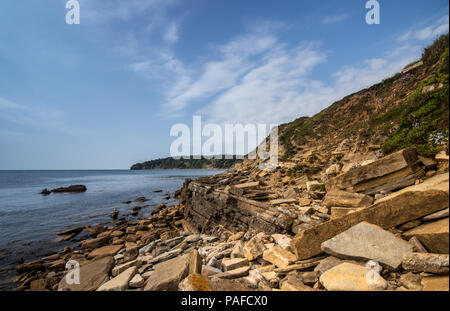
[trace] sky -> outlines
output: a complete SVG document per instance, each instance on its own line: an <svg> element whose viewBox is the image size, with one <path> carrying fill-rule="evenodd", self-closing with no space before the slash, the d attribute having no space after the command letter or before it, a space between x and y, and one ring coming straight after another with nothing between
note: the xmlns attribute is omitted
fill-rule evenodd
<svg viewBox="0 0 450 311"><path fill-rule="evenodd" d="M1 0L0 5L0 169L125 169L137 162L169 156L170 146L176 137L170 137L170 128L179 122L191 126L194 115L201 116L203 124L282 124L303 116L311 116L345 96L378 82L398 72L406 65L419 58L424 48L441 34L449 32L449 2L442 0L380 0L380 24L366 24L365 0L332 1L266 0L80 0L80 24L66 24L66 0Z"/></svg>

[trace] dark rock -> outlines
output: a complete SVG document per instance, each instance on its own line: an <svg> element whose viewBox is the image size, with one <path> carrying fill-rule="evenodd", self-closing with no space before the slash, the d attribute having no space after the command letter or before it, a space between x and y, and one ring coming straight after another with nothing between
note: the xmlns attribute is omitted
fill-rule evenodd
<svg viewBox="0 0 450 311"><path fill-rule="evenodd" d="M51 192L56 193L70 192L72 193L85 192L87 189L85 185L72 185L68 187L62 187L51 190Z"/></svg>
<svg viewBox="0 0 450 311"><path fill-rule="evenodd" d="M51 191L50 191L46 188L42 190L41 193L43 195L50 195L51 193Z"/></svg>

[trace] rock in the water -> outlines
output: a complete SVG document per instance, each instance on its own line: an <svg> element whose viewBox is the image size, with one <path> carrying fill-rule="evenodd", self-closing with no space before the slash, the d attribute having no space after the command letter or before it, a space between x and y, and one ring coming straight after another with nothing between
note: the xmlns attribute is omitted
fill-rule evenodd
<svg viewBox="0 0 450 311"><path fill-rule="evenodd" d="M388 284L379 274L362 266L349 263L343 263L330 269L321 275L319 279L321 284L329 291L361 291L380 290L384 290L387 288Z"/></svg>
<svg viewBox="0 0 450 311"><path fill-rule="evenodd" d="M98 288L97 291L122 291L128 288L128 284L133 277L137 272L137 267L131 267L121 273L117 276L105 283Z"/></svg>
<svg viewBox="0 0 450 311"><path fill-rule="evenodd" d="M427 272L441 274L449 274L449 255L426 253L411 253L404 256L402 264L403 269L414 272Z"/></svg>
<svg viewBox="0 0 450 311"><path fill-rule="evenodd" d="M62 187L51 190L51 192L55 193L70 192L74 193L79 192L83 192L87 191L87 189L85 185L72 185L68 187Z"/></svg>
<svg viewBox="0 0 450 311"><path fill-rule="evenodd" d="M321 253L322 251L320 247L321 243L337 235L362 221L365 221L379 226L386 229L391 228L406 222L443 209L448 208L448 194L445 190L445 186L448 191L448 174L442 174L447 176L437 182L429 181L436 177L431 178L423 183L418 185L403 189L400 194L396 193L385 197L371 206L323 223L312 228L304 230L298 233L292 241L291 246L299 259L306 259L312 257ZM447 249L448 247L448 238L447 240ZM420 227L413 229L416 230Z"/></svg>
<svg viewBox="0 0 450 311"><path fill-rule="evenodd" d="M367 195L358 193L354 193L338 190L328 191L323 202L324 205L328 207L366 207L371 205L373 201L373 198Z"/></svg>
<svg viewBox="0 0 450 311"><path fill-rule="evenodd" d="M321 247L323 251L334 256L345 259L368 260L374 260L395 270L401 265L404 255L412 253L412 245L377 226L366 222L361 222L342 233L322 243Z"/></svg>
<svg viewBox="0 0 450 311"><path fill-rule="evenodd" d="M158 264L154 268L154 273L147 279L147 283L144 289L146 291L162 291L160 290L176 291L180 282L187 276L189 271L189 267L190 255L189 254L181 256L166 261Z"/></svg>
<svg viewBox="0 0 450 311"><path fill-rule="evenodd" d="M80 279L79 277L80 284L75 284L74 280L70 278L72 271L65 275L59 283L58 290L81 291L93 291L95 290L108 279L108 276L114 263L113 257L103 257L103 258L90 262L80 267L79 273ZM66 283L66 278L68 278L70 284Z"/></svg>
<svg viewBox="0 0 450 311"><path fill-rule="evenodd" d="M445 254L449 254L449 218L445 218L433 222L425 223L413 229L404 232L404 236L407 238L410 238L414 236L422 243L429 252L436 253Z"/></svg>
<svg viewBox="0 0 450 311"><path fill-rule="evenodd" d="M50 195L51 193L51 191L50 191L46 188L42 190L41 193L43 195Z"/></svg>

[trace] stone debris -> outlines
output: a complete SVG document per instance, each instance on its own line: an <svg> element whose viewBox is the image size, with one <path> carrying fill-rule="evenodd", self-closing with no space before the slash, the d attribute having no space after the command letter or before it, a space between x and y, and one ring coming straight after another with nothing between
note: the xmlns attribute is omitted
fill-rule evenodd
<svg viewBox="0 0 450 311"><path fill-rule="evenodd" d="M369 261L374 260L394 270L395 270L402 264L403 256L413 253L413 249L412 245L377 226L366 222L362 222L322 243L321 248L325 253L344 259L352 259Z"/></svg>
<svg viewBox="0 0 450 311"><path fill-rule="evenodd" d="M70 239L82 232L87 233L77 248L66 248L61 252L17 266L19 290L79 290L96 291L129 290L238 291L242 290L275 291L311 291L336 290L340 291L393 290L448 290L448 173L441 171L449 168L446 161L417 157L414 149L406 149L380 159L370 158L354 169L340 163L333 164L319 174L311 176L292 176L289 170L296 165L276 168L272 171L262 171L248 159L239 168L220 174L186 181L183 188L175 193L180 203L174 207L161 204L152 211L150 217L132 221L117 218L111 226L76 227L59 232L60 240ZM71 271L65 268L68 260L76 260L80 266L80 284L70 283ZM130 206L130 212L138 213L147 206ZM147 198L140 197L137 202L146 202Z"/></svg>

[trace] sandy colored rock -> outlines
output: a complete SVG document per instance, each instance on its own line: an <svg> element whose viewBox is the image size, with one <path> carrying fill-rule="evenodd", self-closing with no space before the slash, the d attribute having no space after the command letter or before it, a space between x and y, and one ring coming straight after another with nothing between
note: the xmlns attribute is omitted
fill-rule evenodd
<svg viewBox="0 0 450 311"><path fill-rule="evenodd" d="M404 256L402 264L403 269L414 272L427 272L439 274L449 274L449 255L438 254L426 253L412 253Z"/></svg>
<svg viewBox="0 0 450 311"><path fill-rule="evenodd" d="M411 186L409 190L399 194L395 193L384 198L374 205L323 223L312 228L301 231L296 235L292 241L291 246L299 259L306 259L319 254L323 251L320 248L321 243L337 235L362 221L365 221L379 226L385 229L391 228L411 220L416 219L434 212L448 208L448 193L442 190L435 190L434 187L441 188L442 183L428 185L428 187L422 187L424 181L421 187Z"/></svg>
<svg viewBox="0 0 450 311"><path fill-rule="evenodd" d="M98 288L97 291L122 291L128 288L128 284L129 282L137 272L137 268L135 267L131 267L121 273L117 276L110 280L105 283Z"/></svg>
<svg viewBox="0 0 450 311"><path fill-rule="evenodd" d="M314 289L308 286L303 283L301 278L296 275L290 275L285 279L283 280L280 287L281 291L314 291Z"/></svg>
<svg viewBox="0 0 450 311"><path fill-rule="evenodd" d="M349 263L343 263L330 269L321 275L319 279L321 284L329 291L360 291L383 290L387 288L388 284L381 276L371 278L372 271L362 266Z"/></svg>
<svg viewBox="0 0 450 311"><path fill-rule="evenodd" d="M158 264L154 268L154 273L149 276L147 283L144 289L146 291L157 291L164 290L173 291L177 290L180 282L187 276L189 271L189 267L190 255L188 254L186 255L180 256L166 261Z"/></svg>
<svg viewBox="0 0 450 311"><path fill-rule="evenodd" d="M63 277L58 286L58 290L81 291L93 291L95 290L108 279L108 276L114 263L113 257L108 256L88 263L80 267L80 284L68 284L66 281L66 276Z"/></svg>
<svg viewBox="0 0 450 311"><path fill-rule="evenodd" d="M246 258L235 258L233 259L223 259L221 265L222 263L222 268L224 272L247 266L250 264Z"/></svg>
<svg viewBox="0 0 450 311"><path fill-rule="evenodd" d="M263 259L275 265L275 266L284 268L293 263L297 260L296 256L290 252L278 246L275 246L271 248L264 251L263 255Z"/></svg>
<svg viewBox="0 0 450 311"><path fill-rule="evenodd" d="M410 238L414 236L423 244L428 251L432 253L449 254L449 218L445 218L433 222L425 223L413 229L407 231L403 233L405 238Z"/></svg>
<svg viewBox="0 0 450 311"><path fill-rule="evenodd" d="M193 250L190 255L189 272L189 274L201 274L202 270L202 264L203 266L202 259L202 258L197 250Z"/></svg>
<svg viewBox="0 0 450 311"><path fill-rule="evenodd" d="M242 281L223 279L213 278L209 278L196 274L191 274L182 281L179 285L179 290L182 291L252 291L253 289L244 285Z"/></svg>
<svg viewBox="0 0 450 311"><path fill-rule="evenodd" d="M88 258L99 258L107 256L114 256L119 250L123 248L123 245L107 245L109 246L104 246L94 250L88 254Z"/></svg>
<svg viewBox="0 0 450 311"><path fill-rule="evenodd" d="M103 237L87 240L83 241L81 244L81 248L84 249L95 249L100 247L104 245L109 241L109 237L107 236L103 236Z"/></svg>
<svg viewBox="0 0 450 311"><path fill-rule="evenodd" d="M244 256L250 261L254 260L262 256L262 255L264 251L265 247L262 241L257 237L253 237L251 240L244 244L243 251Z"/></svg>
<svg viewBox="0 0 450 311"><path fill-rule="evenodd" d="M412 245L403 240L396 237L391 233L382 229L381 227L365 222L361 222L329 240L322 243L321 247L323 251L331 255L344 259L365 260L363 261L374 260L395 270L401 265L404 255L413 253Z"/></svg>
<svg viewBox="0 0 450 311"><path fill-rule="evenodd" d="M366 207L371 205L373 201L373 198L367 195L358 193L354 193L338 190L333 190L326 193L323 203L326 207L334 207L332 206L341 207L349 207L353 208L360 207Z"/></svg>
<svg viewBox="0 0 450 311"><path fill-rule="evenodd" d="M145 285L145 280L140 274L136 274L129 282L129 287L134 288L139 288Z"/></svg>
<svg viewBox="0 0 450 311"><path fill-rule="evenodd" d="M422 278L421 283L423 287L422 291L449 291L449 277L448 275L446 276L427 276Z"/></svg>
<svg viewBox="0 0 450 311"><path fill-rule="evenodd" d="M331 213L331 217L332 219L337 218L359 210L359 208L338 207L337 207L331 207L330 209Z"/></svg>
<svg viewBox="0 0 450 311"><path fill-rule="evenodd" d="M381 191L391 191L403 188L407 186L414 185L417 176L423 175L423 170L417 164L417 154L415 148L406 148L377 160L368 164L348 171L329 180L326 188L344 190L352 192L358 192L372 195Z"/></svg>
<svg viewBox="0 0 450 311"><path fill-rule="evenodd" d="M241 277L248 275L250 268L249 266L246 266L232 270L231 270L221 273L216 274L213 276L221 279L233 279Z"/></svg>

